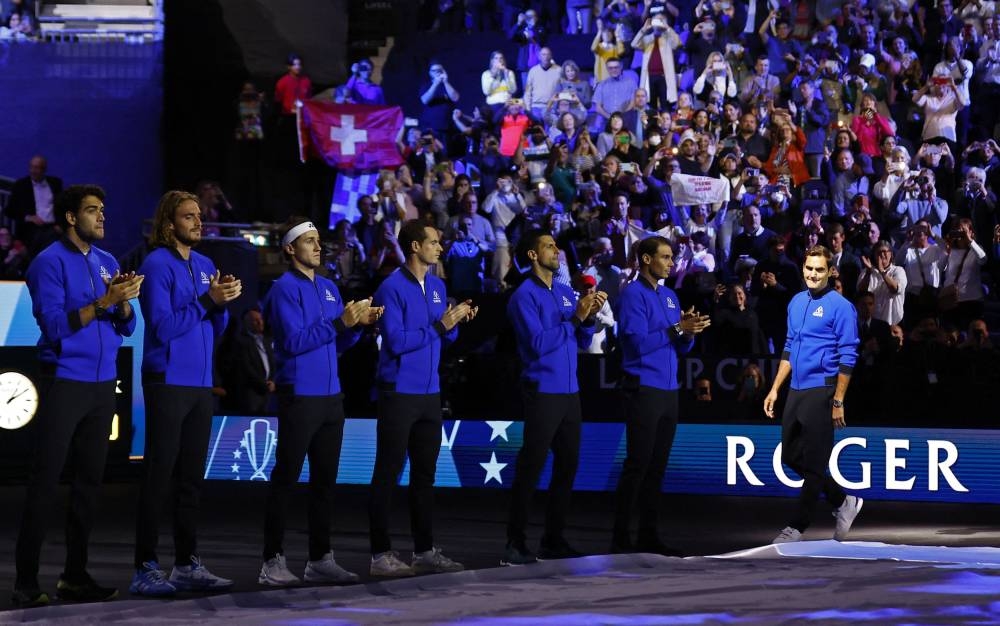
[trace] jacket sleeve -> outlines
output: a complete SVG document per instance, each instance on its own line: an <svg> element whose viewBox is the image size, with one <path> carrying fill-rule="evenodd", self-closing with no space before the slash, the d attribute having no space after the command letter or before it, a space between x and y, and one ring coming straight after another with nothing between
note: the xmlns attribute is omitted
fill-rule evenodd
<svg viewBox="0 0 1000 626"><path fill-rule="evenodd" d="M550 328L543 328L540 319L538 305L528 292L516 292L508 307L508 315L513 326L518 343L528 354L532 360L536 360L557 350L573 338L579 342L580 337L575 334L577 324L573 322L576 318L562 322Z"/></svg>
<svg viewBox="0 0 1000 626"><path fill-rule="evenodd" d="M337 315L332 324L336 331L336 344L337 354L339 355L346 351L356 344L362 336L364 329L363 325L359 323L352 327L347 327L340 319L344 309L344 301L336 285L331 283L330 288L338 304L338 310Z"/></svg>
<svg viewBox="0 0 1000 626"><path fill-rule="evenodd" d="M403 317L403 298L399 291L390 287L388 283L383 283L374 296L373 306L384 306L385 308L378 327L384 342L382 347L394 355L401 355L420 350L436 341L440 341L442 335L447 334L443 325L437 320L430 326L409 330L405 328Z"/></svg>
<svg viewBox="0 0 1000 626"><path fill-rule="evenodd" d="M33 314L44 337L51 342L61 341L79 330L81 326L78 309L69 308L65 300L65 279L59 261L51 256L44 256L36 259L29 267L27 282L32 301Z"/></svg>
<svg viewBox="0 0 1000 626"><path fill-rule="evenodd" d="M848 302L844 302L843 306L838 307L834 323L836 339L836 348L840 373L850 375L856 362L857 356L857 347L859 343L857 318L856 309Z"/></svg>
<svg viewBox="0 0 1000 626"><path fill-rule="evenodd" d="M143 267L144 280L139 299L143 316L147 327L145 332L152 332L159 343L166 343L188 332L202 322L208 312L208 307L215 307L207 294L174 308L171 301L171 287L172 277L168 267L162 263L150 263Z"/></svg>
<svg viewBox="0 0 1000 626"><path fill-rule="evenodd" d="M667 328L657 329L649 329L648 318L643 298L632 290L626 290L621 293L618 316L619 332L622 341L628 349L639 355L645 355L667 346L670 342L669 332Z"/></svg>
<svg viewBox="0 0 1000 626"><path fill-rule="evenodd" d="M269 295L268 310L268 321L272 326L276 340L282 351L292 356L297 356L317 349L334 341L338 335L334 323L321 319L310 325L304 323L301 316L302 306L297 292L282 285L275 284Z"/></svg>
<svg viewBox="0 0 1000 626"><path fill-rule="evenodd" d="M136 303L131 303L131 313L127 319L122 319L116 314L120 305L114 307L114 313L111 318L113 327L118 335L125 337L129 337L133 335L136 325L135 307L139 305ZM120 268L116 260L111 257L112 274L118 272Z"/></svg>

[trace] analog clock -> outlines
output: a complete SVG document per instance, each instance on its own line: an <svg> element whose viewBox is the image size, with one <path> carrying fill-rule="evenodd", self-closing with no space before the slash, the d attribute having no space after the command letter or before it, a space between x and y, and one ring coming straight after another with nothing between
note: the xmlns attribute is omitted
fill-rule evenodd
<svg viewBox="0 0 1000 626"><path fill-rule="evenodd" d="M10 430L18 429L26 425L34 416L37 410L39 401L37 389L32 380L20 372L12 371L0 372L0 428Z"/></svg>

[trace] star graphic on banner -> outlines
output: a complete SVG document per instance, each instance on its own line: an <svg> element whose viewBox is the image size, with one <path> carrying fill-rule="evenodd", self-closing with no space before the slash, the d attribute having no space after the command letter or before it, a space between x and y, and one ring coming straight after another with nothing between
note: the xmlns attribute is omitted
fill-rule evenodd
<svg viewBox="0 0 1000 626"><path fill-rule="evenodd" d="M231 471L235 473L238 473L239 471L239 466L237 463L233 463L231 467Z"/></svg>
<svg viewBox="0 0 1000 626"><path fill-rule="evenodd" d="M501 485L503 485L501 470L505 468L508 464L506 463L498 463L495 452L493 452L489 463L480 463L480 465L486 472L486 476L484 480L484 485L488 483L490 480L494 479Z"/></svg>
<svg viewBox="0 0 1000 626"><path fill-rule="evenodd" d="M233 455L235 459L241 459L242 453L239 449L235 449L234 451L233 449Z"/></svg>
<svg viewBox="0 0 1000 626"><path fill-rule="evenodd" d="M245 440L241 440L239 446L241 448L246 448L247 446L247 444Z"/></svg>
<svg viewBox="0 0 1000 626"><path fill-rule="evenodd" d="M486 423L492 430L490 438L491 443L498 437L501 437L505 441L509 441L506 430L514 423L511 421L487 421Z"/></svg>

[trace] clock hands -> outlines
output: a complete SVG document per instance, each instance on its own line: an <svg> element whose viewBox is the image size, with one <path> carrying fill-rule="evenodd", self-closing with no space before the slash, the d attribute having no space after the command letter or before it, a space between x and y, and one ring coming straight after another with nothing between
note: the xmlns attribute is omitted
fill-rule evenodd
<svg viewBox="0 0 1000 626"><path fill-rule="evenodd" d="M6 404L10 404L11 402L25 393L30 389L26 388L12 396L7 400Z"/></svg>

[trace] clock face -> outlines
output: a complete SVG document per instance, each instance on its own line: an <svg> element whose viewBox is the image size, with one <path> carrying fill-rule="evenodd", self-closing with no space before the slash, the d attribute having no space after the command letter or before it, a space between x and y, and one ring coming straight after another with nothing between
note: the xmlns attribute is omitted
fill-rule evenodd
<svg viewBox="0 0 1000 626"><path fill-rule="evenodd" d="M18 372L7 371L0 373L0 428L10 430L18 429L26 425L34 416L38 407L38 393L36 387L30 378Z"/></svg>

